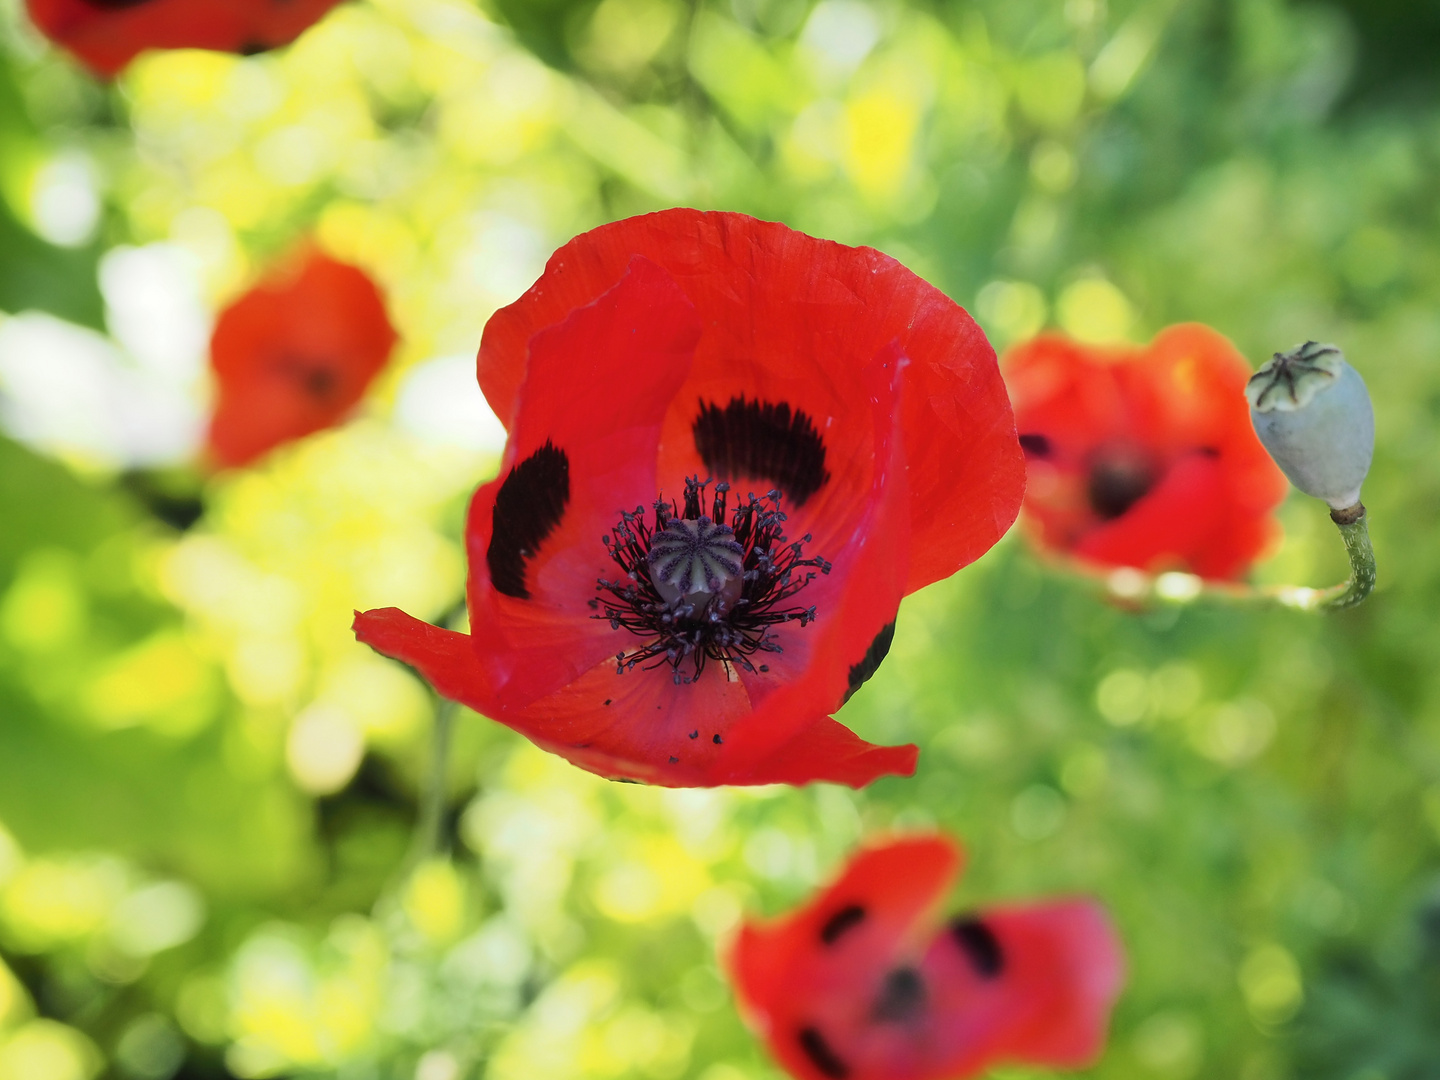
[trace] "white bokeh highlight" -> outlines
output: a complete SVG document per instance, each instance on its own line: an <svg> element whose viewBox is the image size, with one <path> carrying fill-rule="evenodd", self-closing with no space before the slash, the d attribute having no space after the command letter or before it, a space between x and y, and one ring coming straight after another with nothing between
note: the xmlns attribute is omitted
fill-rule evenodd
<svg viewBox="0 0 1440 1080"><path fill-rule="evenodd" d="M0 426L8 435L40 451L100 467L127 468L176 464L193 458L204 437L206 421L203 382L211 323L193 257L175 246L159 244L138 248L116 248L102 259L99 278L112 338L45 313L28 312L0 321Z"/></svg>
<svg viewBox="0 0 1440 1080"><path fill-rule="evenodd" d="M392 419L398 428L424 442L487 453L501 453L506 441L505 429L486 401L476 381L476 359L468 354L438 358L416 365L405 377L399 388Z"/></svg>

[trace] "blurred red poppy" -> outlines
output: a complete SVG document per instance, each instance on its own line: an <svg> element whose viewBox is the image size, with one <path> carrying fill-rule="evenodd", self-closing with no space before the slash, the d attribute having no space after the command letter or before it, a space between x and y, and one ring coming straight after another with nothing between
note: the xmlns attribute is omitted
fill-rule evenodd
<svg viewBox="0 0 1440 1080"><path fill-rule="evenodd" d="M211 342L211 363L217 385L217 399L209 431L209 451L219 465L230 467L246 464L279 445L334 425L359 402L370 382L384 366L397 340L378 287L363 270L309 250L285 262L219 314Z"/></svg>
<svg viewBox="0 0 1440 1080"><path fill-rule="evenodd" d="M359 639L418 668L440 692L516 729L540 745L602 775L679 786L827 780L859 786L882 774L913 772L917 749L866 744L828 716L872 673L887 650L900 597L975 560L1008 528L1018 510L1024 470L1007 399L988 343L966 312L894 260L874 250L841 246L741 215L677 209L611 224L578 237L555 253L536 286L487 324L479 355L480 385L510 434L499 478L476 492L467 528L471 637L437 629L390 608L366 612L355 620Z"/></svg>
<svg viewBox="0 0 1440 1080"><path fill-rule="evenodd" d="M804 1080L961 1080L1002 1062L1079 1068L1095 1060L1103 1047L1110 1010L1123 982L1122 948L1103 910L1092 902L1076 900L1002 907L941 921L936 910L960 870L962 850L946 837L928 836L895 840L857 853L839 879L802 908L771 922L743 925L729 960L741 1008L787 1071Z"/></svg>
<svg viewBox="0 0 1440 1080"><path fill-rule="evenodd" d="M69 51L99 75L114 76L143 50L191 48L250 54L290 43L340 0L27 0L31 19L48 37Z"/></svg>
<svg viewBox="0 0 1440 1080"><path fill-rule="evenodd" d="M1027 528L1043 547L1103 566L1137 568L1145 571L1184 570L1215 581L1240 577L1278 534L1272 512L1287 492L1286 480L1255 437L1243 392L1250 368L1225 337L1204 326L1189 323L1164 329L1148 347L1085 345L1051 333L1009 351L1003 363L1029 473L1025 504Z"/></svg>

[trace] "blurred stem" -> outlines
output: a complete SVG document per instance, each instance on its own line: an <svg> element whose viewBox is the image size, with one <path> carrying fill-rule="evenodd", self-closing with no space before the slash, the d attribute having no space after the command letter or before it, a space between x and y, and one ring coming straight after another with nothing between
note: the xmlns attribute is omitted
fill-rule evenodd
<svg viewBox="0 0 1440 1080"><path fill-rule="evenodd" d="M1207 582L1192 574L1172 572L1150 577L1136 570L1122 569L1111 573L1106 580L1106 591L1111 598L1127 605L1139 606L1155 602L1185 606L1202 599L1240 606L1278 606L1301 611L1339 611L1358 605L1370 595L1376 582L1376 565L1363 504L1357 503L1351 507L1330 512L1339 530L1351 565L1351 575L1345 582L1323 589L1298 586L1259 587Z"/></svg>
<svg viewBox="0 0 1440 1080"><path fill-rule="evenodd" d="M458 709L457 703L442 699L436 709L430 759L422 783L419 810L407 866L411 871L427 860L442 854L444 850L444 818L447 800L448 762L455 720Z"/></svg>

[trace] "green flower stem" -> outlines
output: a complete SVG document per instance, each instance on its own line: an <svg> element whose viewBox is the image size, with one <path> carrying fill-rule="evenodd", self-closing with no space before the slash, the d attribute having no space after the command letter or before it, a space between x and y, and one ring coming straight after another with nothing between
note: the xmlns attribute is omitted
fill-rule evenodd
<svg viewBox="0 0 1440 1080"><path fill-rule="evenodd" d="M1328 610L1339 610L1355 606L1364 601L1373 590L1376 580L1376 569L1373 549L1368 531L1364 504L1358 504L1346 511L1332 511L1331 516L1339 528L1351 566L1351 578L1344 584L1324 591L1325 597L1318 606Z"/></svg>
<svg viewBox="0 0 1440 1080"><path fill-rule="evenodd" d="M408 863L412 869L429 859L444 854L443 824L446 802L449 756L457 708L456 702L441 699L436 709L430 760L423 780L419 810Z"/></svg>
<svg viewBox="0 0 1440 1080"><path fill-rule="evenodd" d="M408 850L376 900L375 912L388 925L404 918L401 912L404 890L416 872L430 860L446 855L444 829L449 758L458 705L448 699L439 699L436 704L429 758L421 778L418 811Z"/></svg>
<svg viewBox="0 0 1440 1080"><path fill-rule="evenodd" d="M1106 580L1106 591L1111 598L1125 605L1143 606L1149 603L1187 605L1199 600L1211 600L1238 606L1255 605L1275 605L1299 611L1339 611L1358 605L1370 595L1376 582L1376 565L1363 505L1358 503L1346 509L1330 511L1339 530L1351 564L1351 575L1345 582L1323 589L1298 586L1258 587L1205 582L1193 574L1173 572L1151 577L1134 570L1123 569L1112 573Z"/></svg>

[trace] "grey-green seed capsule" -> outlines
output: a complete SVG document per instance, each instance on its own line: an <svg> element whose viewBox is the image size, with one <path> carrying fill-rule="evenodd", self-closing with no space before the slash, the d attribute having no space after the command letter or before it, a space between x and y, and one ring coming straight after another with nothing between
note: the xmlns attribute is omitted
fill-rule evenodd
<svg viewBox="0 0 1440 1080"><path fill-rule="evenodd" d="M1375 418L1364 382L1337 346L1307 342L1287 352L1277 353L1251 377L1246 388L1252 422L1261 442L1292 483L1302 491L1323 499L1335 509L1343 509L1359 503L1361 485L1372 462Z"/></svg>

